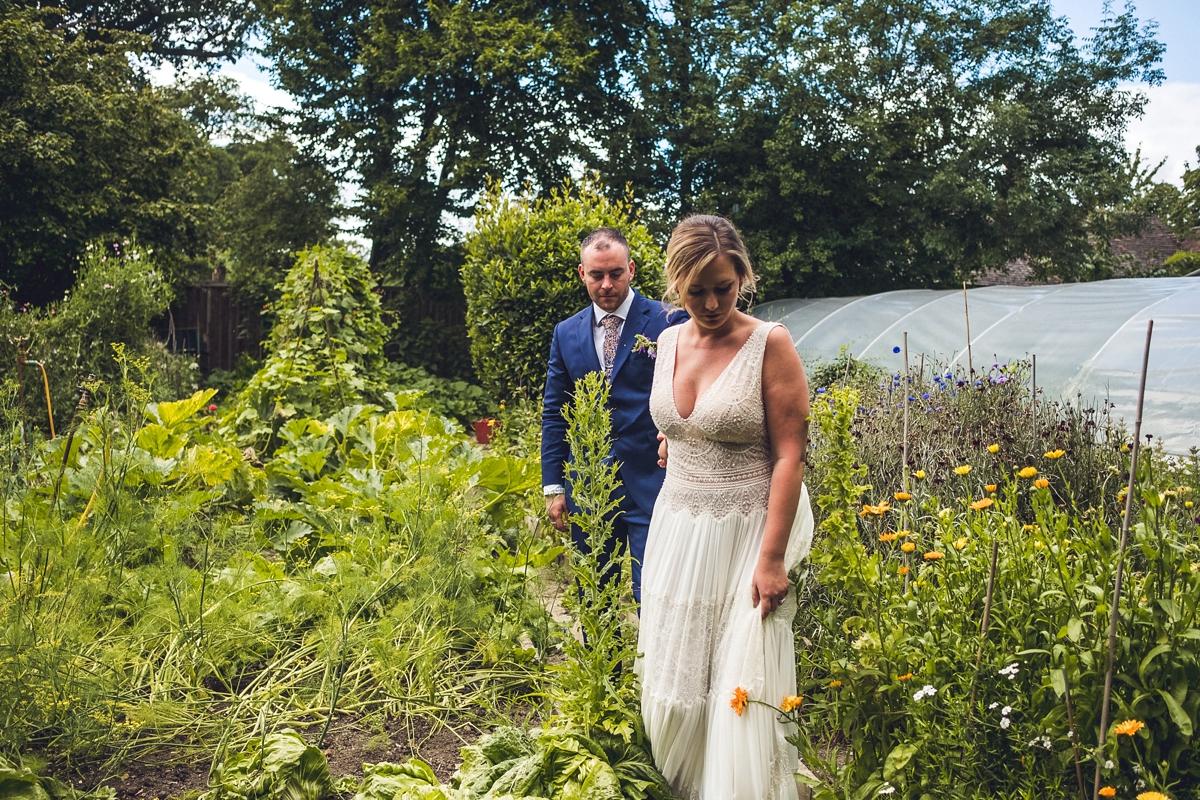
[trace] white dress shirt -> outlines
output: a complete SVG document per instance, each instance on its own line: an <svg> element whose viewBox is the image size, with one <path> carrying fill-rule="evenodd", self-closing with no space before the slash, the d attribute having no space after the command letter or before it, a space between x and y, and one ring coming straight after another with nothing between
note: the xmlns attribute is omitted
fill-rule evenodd
<svg viewBox="0 0 1200 800"><path fill-rule="evenodd" d="M593 313L593 324L592 328L593 340L598 360L602 368L604 364L604 343L606 332L601 323L610 313L618 317L621 321L617 328L617 336L620 337L623 331L623 327L631 308L634 297L632 289L630 289L621 305L613 313L604 310L594 303L592 307ZM549 484L543 486L544 495L548 496L561 494L565 493L565 487L559 484Z"/></svg>

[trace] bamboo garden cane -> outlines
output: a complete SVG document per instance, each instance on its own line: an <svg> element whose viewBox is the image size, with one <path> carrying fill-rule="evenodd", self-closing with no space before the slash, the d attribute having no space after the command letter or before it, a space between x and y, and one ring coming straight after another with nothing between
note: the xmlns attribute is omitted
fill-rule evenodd
<svg viewBox="0 0 1200 800"><path fill-rule="evenodd" d="M908 332L903 332L903 339L904 381L903 390L903 423L902 446L902 492L909 493L908 457L909 407L910 379L908 349ZM901 505L901 523L904 530L909 530L908 523L907 505ZM904 577L904 592L906 595L909 587L909 570L905 570ZM907 553L904 557L905 567L909 567Z"/></svg>
<svg viewBox="0 0 1200 800"><path fill-rule="evenodd" d="M963 285L964 308L966 327L967 348L968 360L969 377L973 379L974 374L972 352L971 336L969 318L969 307L967 289L967 284L964 280Z"/></svg>
<svg viewBox="0 0 1200 800"><path fill-rule="evenodd" d="M1107 665L1101 710L1101 715L1094 775L1093 800L1099 800L1101 783L1101 754L1106 740L1113 678L1117 623L1124 564L1133 509L1133 501L1136 484L1136 473L1139 453L1143 407L1149 355L1153 328L1153 319L1148 320L1138 396L1125 509L1119 548L1110 615L1107 648Z"/></svg>

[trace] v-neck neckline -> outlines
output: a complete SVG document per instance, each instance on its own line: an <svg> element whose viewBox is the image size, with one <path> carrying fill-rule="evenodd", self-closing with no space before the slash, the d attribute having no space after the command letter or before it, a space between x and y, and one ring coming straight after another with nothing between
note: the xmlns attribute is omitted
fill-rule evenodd
<svg viewBox="0 0 1200 800"><path fill-rule="evenodd" d="M762 325L761 324L753 329L747 338L711 384L701 393L697 397L689 414L685 416L680 412L676 400L676 394L674 390L674 382L677 369L678 333L677 333L671 355L671 370L670 393L672 409L681 421L687 422L692 419L703 401L717 384L721 382L732 365L736 362Z"/></svg>

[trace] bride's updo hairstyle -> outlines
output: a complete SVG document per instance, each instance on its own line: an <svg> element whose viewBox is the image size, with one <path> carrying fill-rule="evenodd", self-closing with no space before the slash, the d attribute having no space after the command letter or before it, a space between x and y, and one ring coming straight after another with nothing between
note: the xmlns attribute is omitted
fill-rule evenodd
<svg viewBox="0 0 1200 800"><path fill-rule="evenodd" d="M729 257L739 277L738 297L743 301L754 292L756 282L748 252L736 229L730 221L718 215L695 214L687 217L677 224L667 245L665 271L667 287L663 300L676 307L682 307L682 297L704 268L722 255Z"/></svg>

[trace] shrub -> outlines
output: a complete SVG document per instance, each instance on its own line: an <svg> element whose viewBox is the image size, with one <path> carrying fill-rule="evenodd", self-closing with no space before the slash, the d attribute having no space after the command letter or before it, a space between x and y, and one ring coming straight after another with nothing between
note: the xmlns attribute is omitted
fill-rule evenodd
<svg viewBox="0 0 1200 800"><path fill-rule="evenodd" d="M633 210L630 194L618 202L607 199L593 178L574 184L566 182L546 198L534 198L527 193L515 198L505 196L497 184L477 204L474 234L469 238L462 276L468 305L467 318L473 364L484 388L500 401L541 395L554 325L590 302L577 273L580 240L596 227L609 226L622 230L629 242L632 257L638 267L634 285L653 297L661 293L663 255Z"/></svg>

